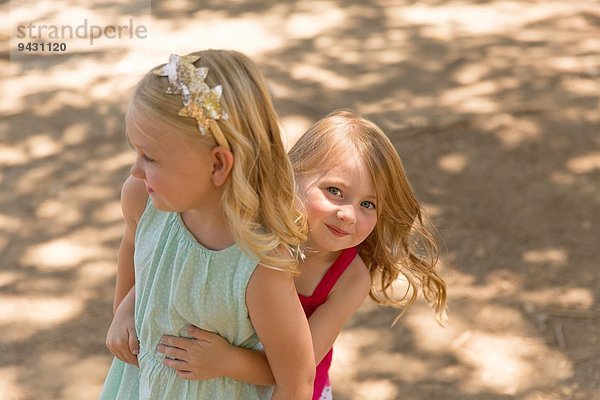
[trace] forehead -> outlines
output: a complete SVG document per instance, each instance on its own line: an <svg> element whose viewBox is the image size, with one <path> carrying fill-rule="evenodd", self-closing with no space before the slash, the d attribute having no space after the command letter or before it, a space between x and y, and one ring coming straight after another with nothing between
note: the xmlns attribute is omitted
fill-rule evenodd
<svg viewBox="0 0 600 400"><path fill-rule="evenodd" d="M164 128L148 113L143 113L138 110L134 106L130 106L125 116L125 121L126 133L128 140L137 146L143 143L153 142L154 143L162 141L162 132L164 132Z"/></svg>
<svg viewBox="0 0 600 400"><path fill-rule="evenodd" d="M352 157L344 156L330 163L321 170L316 172L307 174L301 177L301 181L306 185L325 182L325 183L338 184L359 189L369 195L374 195L375 191L375 186L370 172L364 162L357 157Z"/></svg>

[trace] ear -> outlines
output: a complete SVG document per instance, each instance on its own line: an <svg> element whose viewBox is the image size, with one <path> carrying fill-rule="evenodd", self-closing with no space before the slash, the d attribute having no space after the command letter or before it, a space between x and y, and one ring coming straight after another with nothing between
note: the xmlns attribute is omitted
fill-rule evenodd
<svg viewBox="0 0 600 400"><path fill-rule="evenodd" d="M212 176L213 184L217 187L221 187L225 183L229 176L233 167L234 162L234 158L232 152L228 149L222 146L217 146L211 150L212 170Z"/></svg>

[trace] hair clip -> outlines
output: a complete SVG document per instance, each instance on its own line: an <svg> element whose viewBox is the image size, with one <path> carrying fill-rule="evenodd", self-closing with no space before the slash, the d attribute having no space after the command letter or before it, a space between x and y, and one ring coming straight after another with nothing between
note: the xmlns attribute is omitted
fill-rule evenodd
<svg viewBox="0 0 600 400"><path fill-rule="evenodd" d="M221 108L220 99L222 92L222 85L217 85L211 89L204 81L208 73L209 68L203 67L196 68L193 63L199 59L199 56L192 55L180 56L171 54L168 63L158 70L154 70L153 73L158 76L167 77L169 82L169 86L164 93L171 94L181 94L183 99L183 108L179 110L178 115L196 119L201 134L204 135L209 124L210 120L228 119L228 114Z"/></svg>

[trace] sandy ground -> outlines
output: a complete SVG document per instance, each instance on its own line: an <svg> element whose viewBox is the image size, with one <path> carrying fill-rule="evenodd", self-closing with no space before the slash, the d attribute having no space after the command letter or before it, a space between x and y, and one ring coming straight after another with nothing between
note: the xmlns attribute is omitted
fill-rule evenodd
<svg viewBox="0 0 600 400"><path fill-rule="evenodd" d="M130 88L147 69L164 61L169 53L184 53L208 47L236 48L254 57L270 81L287 134L291 139L320 117L336 107L353 107L382 126L396 145L416 191L445 245L441 265L449 286L450 326L437 327L430 309L419 303L397 327L389 328L396 312L367 302L339 337L333 371L335 399L493 400L600 399L600 250L600 7L597 1L404 0L275 2L271 1L157 1L152 4L100 1L92 5L66 1L0 2L0 16L12 25L2 24L0 126L0 399L94 399L98 394L111 358L103 343L110 322L116 251L123 227L118 194L133 157L124 140L123 117ZM148 38L72 39L66 52L26 54L15 49L32 38L8 40L18 24L44 23L77 24L84 20L102 26L128 21L148 27Z"/></svg>

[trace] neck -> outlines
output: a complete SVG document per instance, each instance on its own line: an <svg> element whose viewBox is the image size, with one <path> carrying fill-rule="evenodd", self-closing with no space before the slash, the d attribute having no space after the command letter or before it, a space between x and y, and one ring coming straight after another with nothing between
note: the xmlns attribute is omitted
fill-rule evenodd
<svg viewBox="0 0 600 400"><path fill-rule="evenodd" d="M300 268L310 267L316 265L326 265L328 266L336 260L340 255L341 251L327 251L312 247L308 242L304 250L305 258L301 263Z"/></svg>
<svg viewBox="0 0 600 400"><path fill-rule="evenodd" d="M197 241L205 247L212 250L221 250L232 245L234 241L233 235L224 216L222 208L220 206L207 209L191 209L181 213L182 220L187 228Z"/></svg>

